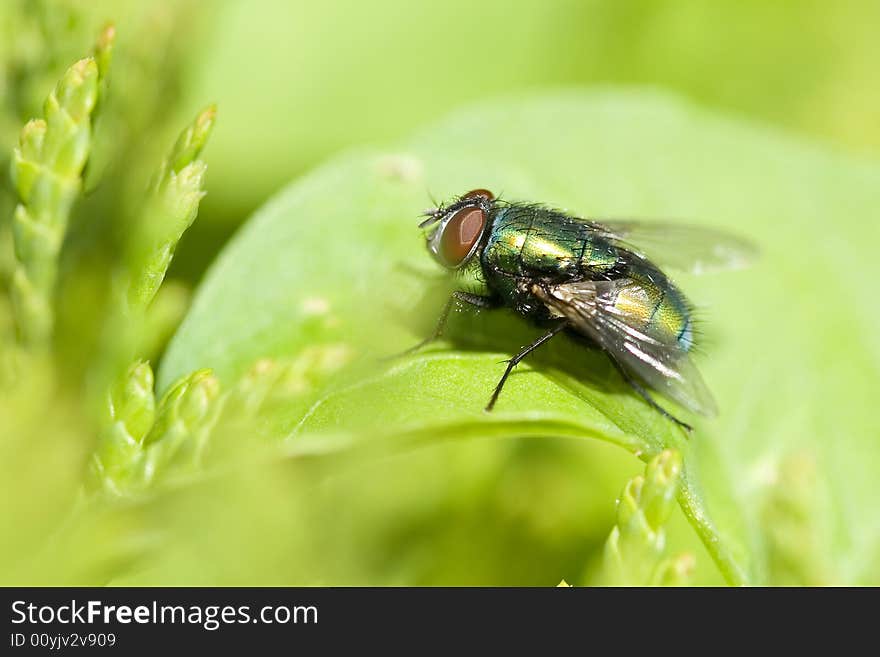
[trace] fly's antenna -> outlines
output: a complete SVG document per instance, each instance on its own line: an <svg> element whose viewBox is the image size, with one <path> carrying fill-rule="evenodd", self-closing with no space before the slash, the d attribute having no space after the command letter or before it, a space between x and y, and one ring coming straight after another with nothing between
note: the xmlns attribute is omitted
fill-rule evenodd
<svg viewBox="0 0 880 657"><path fill-rule="evenodd" d="M428 191L428 195L434 207L425 210L421 216L428 217L419 224L419 228L425 228L441 220L447 211L443 203L438 202L436 198L432 192Z"/></svg>
<svg viewBox="0 0 880 657"><path fill-rule="evenodd" d="M442 207L436 207L424 211L421 216L428 217L420 222L418 226L420 228L425 228L441 220L444 214Z"/></svg>
<svg viewBox="0 0 880 657"><path fill-rule="evenodd" d="M439 203L434 195L430 190L426 190L427 194L433 205L433 207L425 210L420 215L427 218L419 223L418 228L425 228L440 220L443 215L442 203Z"/></svg>

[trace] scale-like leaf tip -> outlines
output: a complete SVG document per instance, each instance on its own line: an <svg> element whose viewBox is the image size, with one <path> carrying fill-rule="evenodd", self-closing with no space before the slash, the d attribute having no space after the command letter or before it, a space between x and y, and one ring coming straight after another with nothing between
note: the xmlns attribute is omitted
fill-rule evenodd
<svg viewBox="0 0 880 657"><path fill-rule="evenodd" d="M159 442L173 431L179 430L187 434L192 433L207 414L212 401L219 395L219 383L210 369L200 369L182 377L165 393L160 402L156 421L145 442L151 444Z"/></svg>
<svg viewBox="0 0 880 657"><path fill-rule="evenodd" d="M179 417L190 430L195 429L202 420L207 416L212 403L218 397L220 390L219 382L210 370L200 370L191 375L188 387L178 402L178 411Z"/></svg>
<svg viewBox="0 0 880 657"><path fill-rule="evenodd" d="M19 145L15 150L11 164L11 177L20 198L25 204L29 203L34 184L41 172L41 155L47 129L47 125L44 119L32 119L25 124L20 134Z"/></svg>
<svg viewBox="0 0 880 657"><path fill-rule="evenodd" d="M73 120L77 122L90 115L95 105L97 98L98 67L93 57L87 57L76 62L67 70L46 102L44 108L47 118L54 113L56 106L62 108Z"/></svg>
<svg viewBox="0 0 880 657"><path fill-rule="evenodd" d="M661 563L654 577L654 583L661 586L684 586L688 584L695 568L696 564L696 560L693 554L686 552L666 560Z"/></svg>
<svg viewBox="0 0 880 657"><path fill-rule="evenodd" d="M155 416L154 377L152 369L147 362L139 361L132 364L124 375L111 387L110 394L111 416L114 421L122 422L131 438L140 444L153 424Z"/></svg>
<svg viewBox="0 0 880 657"><path fill-rule="evenodd" d="M668 519L674 507L682 469L682 458L679 452L672 450L665 450L652 459L646 468L641 504L646 520L653 531L658 531Z"/></svg>
<svg viewBox="0 0 880 657"><path fill-rule="evenodd" d="M97 65L100 79L106 78L109 70L115 44L116 34L116 29L114 23L107 23L99 34L95 47L94 55Z"/></svg>
<svg viewBox="0 0 880 657"><path fill-rule="evenodd" d="M216 119L217 108L213 103L201 111L192 123L179 136L172 149L169 160L171 172L178 173L197 158L206 144Z"/></svg>

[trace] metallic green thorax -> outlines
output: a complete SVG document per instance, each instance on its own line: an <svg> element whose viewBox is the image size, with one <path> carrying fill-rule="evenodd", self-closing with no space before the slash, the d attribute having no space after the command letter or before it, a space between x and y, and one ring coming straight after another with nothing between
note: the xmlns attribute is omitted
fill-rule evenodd
<svg viewBox="0 0 880 657"><path fill-rule="evenodd" d="M600 280L631 279L638 284L619 294L614 304L621 312L638 319L642 331L649 337L667 344L675 343L686 351L691 347L692 337L690 305L679 289L654 265L644 258L605 239L593 224L538 205L524 205L496 206L489 218L480 253L463 272L463 276L479 280L481 274L486 288L520 313L538 321L549 319L550 315L545 305L521 283L525 280L537 279L555 283L583 280Z"/></svg>

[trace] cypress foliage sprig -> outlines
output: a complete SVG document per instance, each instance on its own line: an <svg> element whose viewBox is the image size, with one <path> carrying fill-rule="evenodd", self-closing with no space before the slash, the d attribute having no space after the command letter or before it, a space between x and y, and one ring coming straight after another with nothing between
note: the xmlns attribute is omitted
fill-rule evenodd
<svg viewBox="0 0 880 657"><path fill-rule="evenodd" d="M198 466L208 437L219 412L220 385L210 369L200 369L180 378L164 395L157 410L155 422L144 440L145 451L139 467L138 481L142 485L149 485L160 475L166 474L174 462L185 468Z"/></svg>
<svg viewBox="0 0 880 657"><path fill-rule="evenodd" d="M143 452L143 441L154 424L156 405L153 389L154 375L149 363L140 361L133 364L108 391L106 403L107 421L91 464L93 483L120 494L127 486L136 472Z"/></svg>
<svg viewBox="0 0 880 657"><path fill-rule="evenodd" d="M50 338L54 322L52 299L56 281L59 255L66 232L72 207L82 189L84 171L92 149L94 115L105 92L115 40L115 27L111 24L102 29L94 49L94 55L76 62L64 74L43 104L43 118L30 120L23 128L11 162L11 176L19 201L14 211L12 226L15 260L10 287L13 311L20 342L30 348L43 348Z"/></svg>
<svg viewBox="0 0 880 657"><path fill-rule="evenodd" d="M693 564L693 556L686 554L666 559L665 531L664 526L673 511L682 471L682 457L677 451L666 450L653 458L646 467L644 475L639 475L630 480L624 488L618 503L617 522L606 543L604 561L603 583L618 585L671 585L685 583Z"/></svg>
<svg viewBox="0 0 880 657"><path fill-rule="evenodd" d="M213 127L217 109L212 105L203 110L181 134L160 167L151 186L142 219L130 243L128 263L129 279L126 300L128 313L146 310L164 279L179 240L195 219L201 199L204 195L206 164L198 157L205 145Z"/></svg>
<svg viewBox="0 0 880 657"><path fill-rule="evenodd" d="M144 491L158 480L177 468L193 472L200 465L202 453L219 412L221 399L219 382L209 369L198 370L182 377L156 402L153 390L153 372L147 362L135 362L110 389L107 399L108 420L91 463L92 487L122 495Z"/></svg>
<svg viewBox="0 0 880 657"><path fill-rule="evenodd" d="M92 57L77 62L68 69L44 104L44 118L29 121L22 130L19 145L14 151L11 169L12 177L20 201L13 214L13 236L16 260L11 287L11 294L19 339L25 345L37 348L46 344L51 334L53 323L52 296L57 276L58 258L67 227L72 206L82 188L82 173L91 150L92 127L91 119L98 98L99 68Z"/></svg>
<svg viewBox="0 0 880 657"><path fill-rule="evenodd" d="M155 303L178 242L196 217L201 199L204 195L206 164L198 158L211 132L216 114L214 105L201 112L180 135L159 167L136 214L134 224L127 237L124 258L113 280L113 296L115 303L105 324L102 355L94 369L96 381L111 381L132 359L142 359L157 348L157 337L168 332L182 314L183 296L180 289L169 291Z"/></svg>

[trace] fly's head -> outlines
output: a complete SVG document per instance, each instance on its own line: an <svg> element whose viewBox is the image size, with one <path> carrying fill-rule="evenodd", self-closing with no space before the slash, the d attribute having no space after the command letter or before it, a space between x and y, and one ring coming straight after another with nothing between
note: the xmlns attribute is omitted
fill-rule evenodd
<svg viewBox="0 0 880 657"><path fill-rule="evenodd" d="M426 235L428 249L438 262L449 269L459 269L465 266L477 253L495 201L494 195L486 189L477 189L469 192L451 202L442 205L425 213L426 219L419 224L420 228L428 229Z"/></svg>

